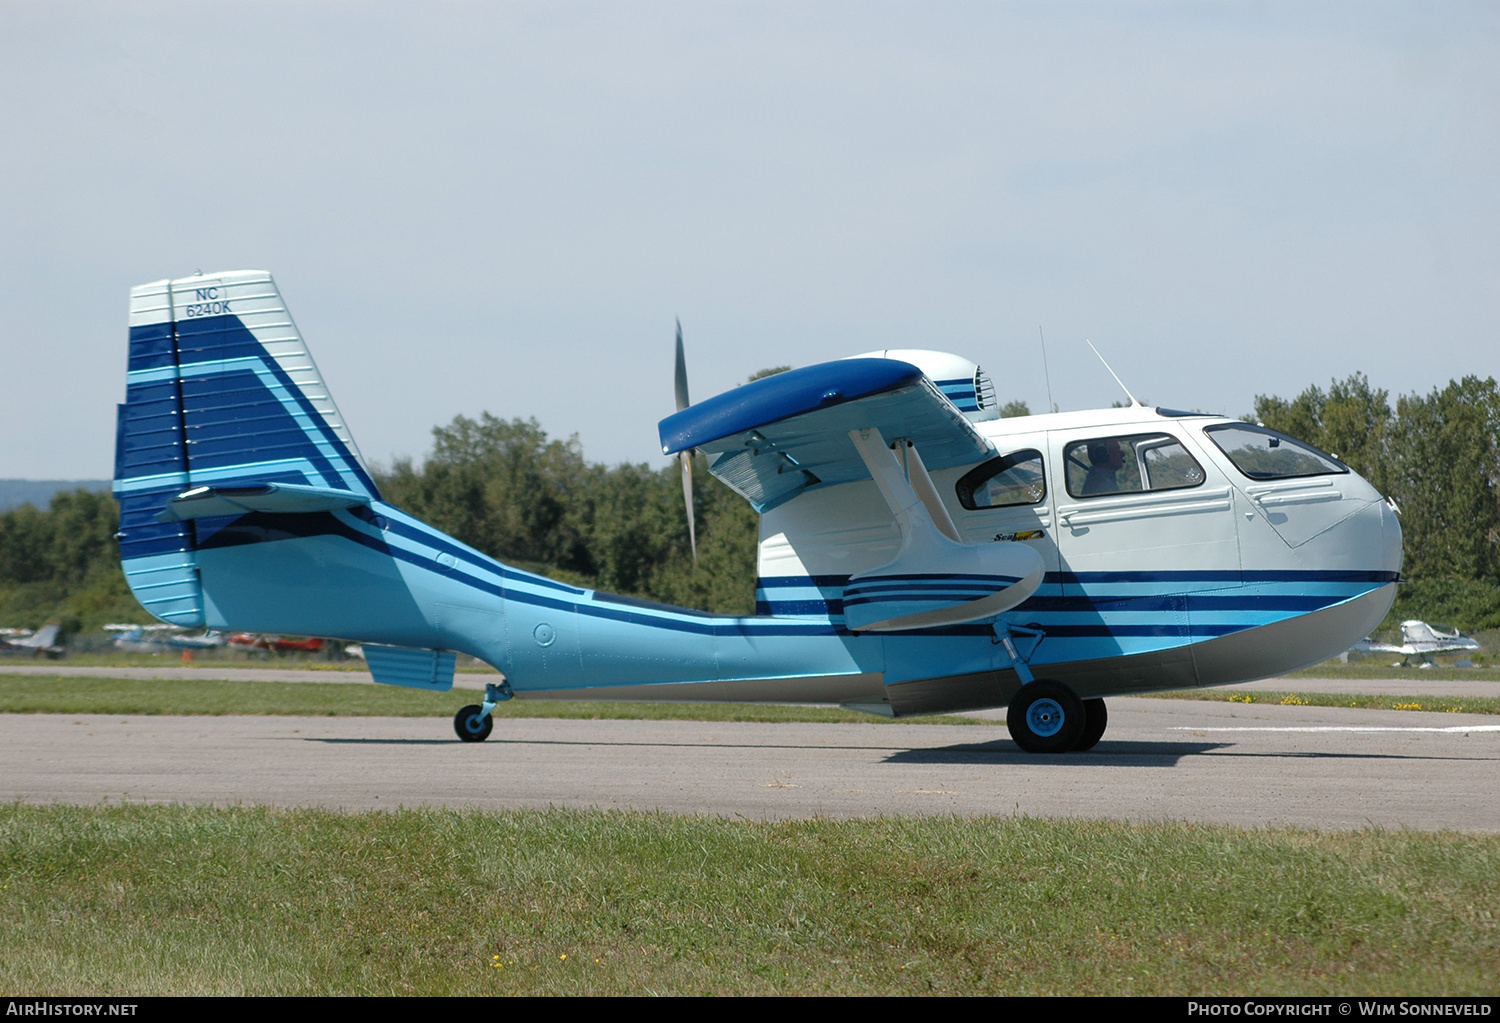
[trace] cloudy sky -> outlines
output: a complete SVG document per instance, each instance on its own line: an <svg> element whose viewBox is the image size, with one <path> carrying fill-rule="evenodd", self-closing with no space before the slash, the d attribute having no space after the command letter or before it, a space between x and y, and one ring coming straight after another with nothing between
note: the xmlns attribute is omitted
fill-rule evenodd
<svg viewBox="0 0 1500 1023"><path fill-rule="evenodd" d="M655 422L670 412L673 317L684 323L694 398L704 398L771 364L801 365L888 346L960 351L987 366L1002 398L1048 405L1037 327L1045 329L1053 400L1064 409L1107 405L1121 394L1083 342L1092 338L1135 392L1148 402L1242 414L1258 392L1286 395L1360 370L1392 394L1429 390L1458 375L1500 376L1500 7L1490 3L670 3L154 3L7 2L0 6L0 344L0 477L109 477L115 404L123 398L126 294L132 284L205 270L263 267L274 274L366 456L377 462L428 451L431 428L460 414L535 417L554 435L577 434L590 460L660 463Z"/></svg>

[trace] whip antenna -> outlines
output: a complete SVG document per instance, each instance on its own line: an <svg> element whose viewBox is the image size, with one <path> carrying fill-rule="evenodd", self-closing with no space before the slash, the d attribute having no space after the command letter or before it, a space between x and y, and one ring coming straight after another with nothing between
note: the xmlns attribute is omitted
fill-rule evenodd
<svg viewBox="0 0 1500 1023"><path fill-rule="evenodd" d="M1041 325L1039 325L1039 337L1041 341L1041 347L1044 366L1044 373L1046 382L1048 398L1048 412L1057 412L1058 408L1053 400L1050 384L1050 371L1048 367L1044 336Z"/></svg>
<svg viewBox="0 0 1500 1023"><path fill-rule="evenodd" d="M1130 407L1143 407L1141 403L1129 390L1118 375L1113 370L1091 341L1086 338L1086 342L1130 400Z"/></svg>

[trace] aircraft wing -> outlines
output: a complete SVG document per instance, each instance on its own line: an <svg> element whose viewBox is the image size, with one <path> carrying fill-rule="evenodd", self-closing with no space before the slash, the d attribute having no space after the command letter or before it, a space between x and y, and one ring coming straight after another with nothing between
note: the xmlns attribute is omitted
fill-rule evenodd
<svg viewBox="0 0 1500 1023"><path fill-rule="evenodd" d="M994 455L993 446L915 365L891 359L848 359L805 367L758 380L682 410L658 424L665 455L696 448L707 454L710 471L762 512L789 500L808 488L871 478L869 471L848 434L853 430L875 427L890 442L902 437L916 445L929 470L976 463Z"/></svg>

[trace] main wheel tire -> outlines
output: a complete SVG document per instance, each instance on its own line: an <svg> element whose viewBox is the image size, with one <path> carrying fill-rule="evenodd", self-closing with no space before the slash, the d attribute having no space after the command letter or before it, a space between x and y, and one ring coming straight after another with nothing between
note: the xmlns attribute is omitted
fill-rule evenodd
<svg viewBox="0 0 1500 1023"><path fill-rule="evenodd" d="M1052 680L1037 680L1024 686L1007 708L1007 724L1012 738L1024 751L1034 753L1062 753L1074 749L1085 729L1086 713L1082 700L1066 686Z"/></svg>
<svg viewBox="0 0 1500 1023"><path fill-rule="evenodd" d="M1072 752L1082 752L1091 749L1099 742L1107 727L1107 710L1103 699L1091 699L1083 701L1085 720L1084 728L1078 740L1072 748Z"/></svg>
<svg viewBox="0 0 1500 1023"><path fill-rule="evenodd" d="M455 716L453 724L457 736L464 742L481 742L488 738L492 731L494 722L493 715L483 713L483 707L479 705L469 705L462 708Z"/></svg>

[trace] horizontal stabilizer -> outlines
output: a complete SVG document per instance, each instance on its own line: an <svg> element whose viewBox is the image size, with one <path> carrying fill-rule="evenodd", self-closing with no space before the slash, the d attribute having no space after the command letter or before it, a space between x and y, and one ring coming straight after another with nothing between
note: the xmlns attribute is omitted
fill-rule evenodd
<svg viewBox="0 0 1500 1023"><path fill-rule="evenodd" d="M841 484L871 476L848 436L851 430L876 427L887 437L905 439L921 447L929 468L938 469L976 463L993 455L993 447L918 367L898 360L855 358L805 367L758 380L692 406L659 423L664 454L699 448L708 456L710 471L761 511L776 507L812 486Z"/></svg>
<svg viewBox="0 0 1500 1023"><path fill-rule="evenodd" d="M250 512L285 514L320 512L349 508L370 503L370 496L345 490L283 483L265 483L222 487L201 486L184 492L169 500L166 509L157 517L162 521L182 521L209 516L240 515Z"/></svg>
<svg viewBox="0 0 1500 1023"><path fill-rule="evenodd" d="M451 689L455 673L456 655L450 651L379 645L364 643L362 650L373 679L377 683L444 692Z"/></svg>

